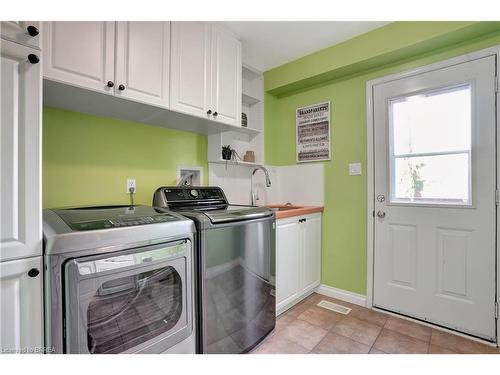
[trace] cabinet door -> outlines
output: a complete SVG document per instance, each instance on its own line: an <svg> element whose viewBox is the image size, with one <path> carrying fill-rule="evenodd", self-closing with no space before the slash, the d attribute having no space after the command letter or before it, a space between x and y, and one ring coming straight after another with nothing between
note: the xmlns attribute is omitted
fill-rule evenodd
<svg viewBox="0 0 500 375"><path fill-rule="evenodd" d="M2 41L1 50L1 75L0 114L1 118L0 137L0 167L1 174L0 201L1 213L0 230L1 234L0 261L11 259L42 255L41 200L40 180L41 146L40 128L41 116L41 78L40 63L32 64L28 61L28 55L33 54L39 56L41 52L9 41Z"/></svg>
<svg viewBox="0 0 500 375"><path fill-rule="evenodd" d="M0 23L0 28L1 36L6 39L31 47L39 49L40 45L40 36L39 32L40 26L38 21L29 22L23 21L4 21Z"/></svg>
<svg viewBox="0 0 500 375"><path fill-rule="evenodd" d="M113 93L114 89L107 86L108 81L114 82L114 52L115 22L57 22L44 22L42 32L43 36L44 72L44 77L49 79L106 93Z"/></svg>
<svg viewBox="0 0 500 375"><path fill-rule="evenodd" d="M115 95L130 99L167 108L169 104L169 78L170 56L170 22L117 22L116 68ZM123 84L124 90L118 88Z"/></svg>
<svg viewBox="0 0 500 375"><path fill-rule="evenodd" d="M38 257L15 260L0 263L0 315L1 319L0 342L0 347L4 350L11 352L39 352L43 345L43 319L42 290L43 286L42 267L42 256ZM39 274L33 273L31 277L28 272L33 269L38 270Z"/></svg>
<svg viewBox="0 0 500 375"><path fill-rule="evenodd" d="M215 120L236 126L241 126L241 76L242 72L241 51L241 43L233 35L217 26L214 25L212 35L211 82L212 91L211 100L211 107L213 112L218 114L213 116Z"/></svg>
<svg viewBox="0 0 500 375"><path fill-rule="evenodd" d="M305 221L300 224L301 230L301 241L302 245L301 250L301 272L300 291L303 292L318 286L320 284L321 250L321 215L319 214L304 216Z"/></svg>
<svg viewBox="0 0 500 375"><path fill-rule="evenodd" d="M298 297L299 287L299 262L300 240L299 223L295 220L290 222L278 223L276 233L276 294L277 312Z"/></svg>
<svg viewBox="0 0 500 375"><path fill-rule="evenodd" d="M210 30L207 24L200 22L172 22L171 33L171 73L170 108L173 110L207 118L207 113L209 102L209 74L210 52Z"/></svg>

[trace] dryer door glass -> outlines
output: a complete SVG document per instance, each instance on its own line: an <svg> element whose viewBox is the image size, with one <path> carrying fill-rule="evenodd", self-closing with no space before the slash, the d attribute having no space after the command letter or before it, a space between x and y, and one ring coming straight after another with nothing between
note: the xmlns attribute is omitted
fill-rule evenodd
<svg viewBox="0 0 500 375"><path fill-rule="evenodd" d="M161 335L172 329L177 323L181 317L183 308L182 291L182 280L175 268L168 266L162 268L133 275L110 280L102 283L92 297L87 308L87 343L89 353L120 353Z"/></svg>

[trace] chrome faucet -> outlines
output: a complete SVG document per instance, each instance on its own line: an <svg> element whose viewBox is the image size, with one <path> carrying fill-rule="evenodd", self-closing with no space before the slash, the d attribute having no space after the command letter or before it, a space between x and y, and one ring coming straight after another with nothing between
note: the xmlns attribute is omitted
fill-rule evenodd
<svg viewBox="0 0 500 375"><path fill-rule="evenodd" d="M264 167L263 166L259 166L254 169L251 175L251 205L254 206L255 206L255 199L256 201L254 194L254 183L253 178L254 180L254 175L258 170L262 170L265 174L266 182L266 187L270 187L271 185L271 181L270 179L268 170Z"/></svg>

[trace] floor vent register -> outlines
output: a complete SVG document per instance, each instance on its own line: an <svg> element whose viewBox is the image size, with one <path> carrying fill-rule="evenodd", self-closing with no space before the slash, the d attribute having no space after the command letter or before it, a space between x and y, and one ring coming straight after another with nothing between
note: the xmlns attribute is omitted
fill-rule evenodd
<svg viewBox="0 0 500 375"><path fill-rule="evenodd" d="M352 309L341 305L324 300L322 300L316 305L318 306L335 312L346 315L350 313Z"/></svg>

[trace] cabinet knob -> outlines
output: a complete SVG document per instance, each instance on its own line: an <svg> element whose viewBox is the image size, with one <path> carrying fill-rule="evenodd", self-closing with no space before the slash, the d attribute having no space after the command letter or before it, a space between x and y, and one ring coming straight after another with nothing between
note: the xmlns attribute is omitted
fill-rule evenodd
<svg viewBox="0 0 500 375"><path fill-rule="evenodd" d="M122 84L121 83L118 87L119 90L121 91L125 90L125 86Z"/></svg>
<svg viewBox="0 0 500 375"><path fill-rule="evenodd" d="M37 36L39 33L39 31L36 26L30 25L27 27L27 31L30 36L33 37Z"/></svg>
<svg viewBox="0 0 500 375"><path fill-rule="evenodd" d="M209 109L206 113L207 113L207 115L213 114L211 113L213 112Z"/></svg>
<svg viewBox="0 0 500 375"><path fill-rule="evenodd" d="M107 87L112 88L114 85L115 84L111 81L108 81L107 83Z"/></svg>
<svg viewBox="0 0 500 375"><path fill-rule="evenodd" d="M28 61L32 64L37 64L40 60L38 56L34 54L29 54L28 57Z"/></svg>
<svg viewBox="0 0 500 375"><path fill-rule="evenodd" d="M218 112L214 112L213 115L215 117L219 116L218 115Z"/></svg>
<svg viewBox="0 0 500 375"><path fill-rule="evenodd" d="M33 278L38 276L40 273L40 272L37 268L33 268L28 271L28 276Z"/></svg>

